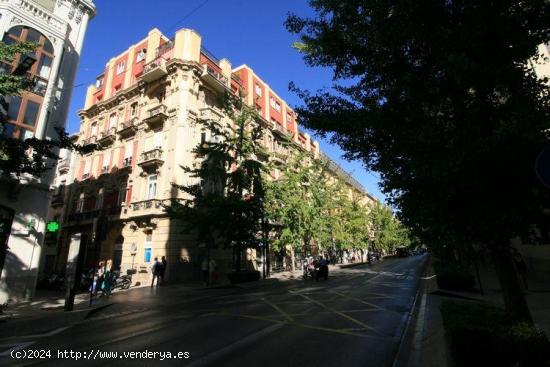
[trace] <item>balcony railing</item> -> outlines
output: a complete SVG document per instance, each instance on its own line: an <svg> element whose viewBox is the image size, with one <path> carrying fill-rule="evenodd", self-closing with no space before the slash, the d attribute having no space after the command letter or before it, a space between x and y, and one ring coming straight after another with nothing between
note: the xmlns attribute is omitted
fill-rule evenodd
<svg viewBox="0 0 550 367"><path fill-rule="evenodd" d="M70 168L70 161L67 159L62 159L58 164L57 168L60 174L61 173L67 173Z"/></svg>
<svg viewBox="0 0 550 367"><path fill-rule="evenodd" d="M275 121L273 121L273 127L275 131L280 133L284 135L289 135L290 133L290 131L288 129L277 122Z"/></svg>
<svg viewBox="0 0 550 367"><path fill-rule="evenodd" d="M131 205L134 212L139 211L144 211L154 209L158 209L162 208L162 202L164 201L157 199L150 199L146 200L132 203Z"/></svg>
<svg viewBox="0 0 550 367"><path fill-rule="evenodd" d="M151 82L159 79L167 75L166 64L165 59L159 57L154 60L148 63L144 66L143 73L141 78L146 82Z"/></svg>
<svg viewBox="0 0 550 367"><path fill-rule="evenodd" d="M138 165L147 171L154 170L161 166L164 162L162 155L162 148L158 147L151 150L143 152L140 156L138 163Z"/></svg>
<svg viewBox="0 0 550 367"><path fill-rule="evenodd" d="M91 136L83 141L83 145L88 145L95 144L97 139L98 138L94 135Z"/></svg>
<svg viewBox="0 0 550 367"><path fill-rule="evenodd" d="M209 121L213 120L217 121L221 118L223 117L223 113L218 109L214 107L210 106L199 109L199 119Z"/></svg>
<svg viewBox="0 0 550 367"><path fill-rule="evenodd" d="M131 118L131 119L120 124L117 133L121 136L119 137L126 138L135 135L138 129L135 123L137 119L136 117Z"/></svg>
<svg viewBox="0 0 550 367"><path fill-rule="evenodd" d="M163 104L159 104L148 111L145 120L144 118L144 123L146 123L150 129L155 129L159 128L163 126L164 122L168 117L167 112L167 107Z"/></svg>
<svg viewBox="0 0 550 367"><path fill-rule="evenodd" d="M169 41L159 46L156 50L156 57L159 57L167 53L173 49L174 47L174 41L172 40Z"/></svg>
<svg viewBox="0 0 550 367"><path fill-rule="evenodd" d="M99 137L98 143L102 146L107 146L113 143L116 139L116 130L115 126L110 128L104 131L100 132Z"/></svg>
<svg viewBox="0 0 550 367"><path fill-rule="evenodd" d="M228 88L228 79L225 75L208 64L204 64L203 67L204 67L202 75L203 80L208 83L208 84L219 92L221 92Z"/></svg>

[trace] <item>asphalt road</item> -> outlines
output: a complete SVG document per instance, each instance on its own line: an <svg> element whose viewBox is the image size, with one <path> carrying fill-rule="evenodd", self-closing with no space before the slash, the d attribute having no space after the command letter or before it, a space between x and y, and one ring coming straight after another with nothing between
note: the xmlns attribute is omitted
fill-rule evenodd
<svg viewBox="0 0 550 367"><path fill-rule="evenodd" d="M183 294L175 287L162 287L152 290L145 288L116 297L116 304L95 314L92 318L63 330L58 330L48 335L31 335L9 339L11 344L18 344L21 352L44 358L15 359L7 355L0 358L0 365L80 366L85 365L160 366L316 366L392 366L415 295L426 256L386 260L372 266L360 266L343 269L332 269L328 281L296 280L273 282L264 286L260 283L244 289L230 287ZM141 352L132 356L123 352ZM7 342L0 337L0 345Z"/></svg>

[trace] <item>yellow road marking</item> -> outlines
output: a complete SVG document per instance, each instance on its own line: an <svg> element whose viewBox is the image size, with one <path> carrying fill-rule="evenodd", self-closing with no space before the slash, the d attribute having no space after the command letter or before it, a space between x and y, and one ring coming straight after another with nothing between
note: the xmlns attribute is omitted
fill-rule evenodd
<svg viewBox="0 0 550 367"><path fill-rule="evenodd" d="M265 298L261 298L261 300L265 302L277 311L284 317L291 322L295 320L287 313L278 306L272 302Z"/></svg>
<svg viewBox="0 0 550 367"><path fill-rule="evenodd" d="M328 306L305 295L291 291L290 292L292 293L300 296L312 302L317 304L322 307L352 322L370 330L378 334L380 334L376 329L346 314L332 308Z"/></svg>

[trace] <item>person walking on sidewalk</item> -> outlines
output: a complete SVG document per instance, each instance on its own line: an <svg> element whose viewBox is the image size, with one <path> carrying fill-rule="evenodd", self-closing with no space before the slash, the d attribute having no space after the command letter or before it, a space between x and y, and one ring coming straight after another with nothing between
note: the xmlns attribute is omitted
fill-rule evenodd
<svg viewBox="0 0 550 367"><path fill-rule="evenodd" d="M101 289L102 289L103 295L109 297L111 294L112 274L111 271L112 263L109 259L109 261L107 261L103 273L104 277Z"/></svg>
<svg viewBox="0 0 550 367"><path fill-rule="evenodd" d="M157 286L159 285L159 281L160 269L161 265L158 260L158 258L154 258L154 262L151 269L152 273L152 278L151 287L153 287L155 282L155 278L157 281Z"/></svg>
<svg viewBox="0 0 550 367"><path fill-rule="evenodd" d="M164 284L165 280L165 274L167 266L167 262L165 256L162 256L160 264L159 273L160 284Z"/></svg>

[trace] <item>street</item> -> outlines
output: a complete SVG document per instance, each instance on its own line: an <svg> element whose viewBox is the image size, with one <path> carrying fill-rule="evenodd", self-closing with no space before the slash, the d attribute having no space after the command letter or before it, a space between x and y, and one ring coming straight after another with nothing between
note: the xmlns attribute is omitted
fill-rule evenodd
<svg viewBox="0 0 550 367"><path fill-rule="evenodd" d="M115 304L98 312L88 319L52 335L23 336L0 339L0 345L20 345L34 351L51 351L51 357L41 359L15 359L7 355L0 358L1 365L81 365L84 361L68 358L58 359L58 350L76 353L85 360L85 365L102 365L113 362L103 358L107 352L121 365L176 365L199 366L314 366L392 366L417 289L426 256L389 259L370 266L364 265L342 269L332 268L328 281L300 280L281 281L264 286L259 283L249 288L228 287L196 291L192 294L179 295L176 286L137 289L114 297ZM171 355L157 354L154 359L135 358L122 352L144 352L171 352ZM182 357L186 351L188 358Z"/></svg>

